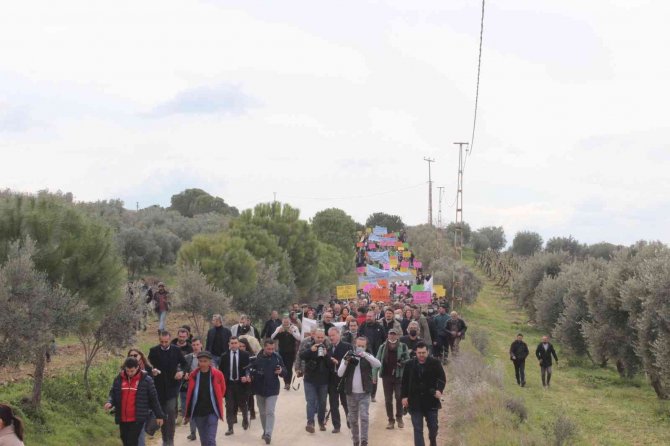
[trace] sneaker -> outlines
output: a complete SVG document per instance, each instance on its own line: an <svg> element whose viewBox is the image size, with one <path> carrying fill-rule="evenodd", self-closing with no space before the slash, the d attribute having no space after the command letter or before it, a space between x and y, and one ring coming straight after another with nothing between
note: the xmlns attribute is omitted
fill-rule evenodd
<svg viewBox="0 0 670 446"><path fill-rule="evenodd" d="M225 436L229 436L234 434L234 432L232 428L230 428L225 432Z"/></svg>
<svg viewBox="0 0 670 446"><path fill-rule="evenodd" d="M386 427L386 429L390 430L395 428L395 426L394 421L389 421L389 422Z"/></svg>
<svg viewBox="0 0 670 446"><path fill-rule="evenodd" d="M340 433L340 428L338 427L334 427L336 428L333 428L332 432L333 434Z"/></svg>
<svg viewBox="0 0 670 446"><path fill-rule="evenodd" d="M196 435L194 432L192 433L191 434L187 436L187 439L191 441L195 441L196 439Z"/></svg>
<svg viewBox="0 0 670 446"><path fill-rule="evenodd" d="M285 384L284 389L288 391L289 389L290 391L290 384Z"/></svg>
<svg viewBox="0 0 670 446"><path fill-rule="evenodd" d="M314 433L315 432L315 428L313 424L307 424L305 430L310 433Z"/></svg>
<svg viewBox="0 0 670 446"><path fill-rule="evenodd" d="M264 439L266 444L270 444L271 442L271 436L267 435L266 435Z"/></svg>
<svg viewBox="0 0 670 446"><path fill-rule="evenodd" d="M397 420L396 420L398 428L404 428L404 423L402 419L403 418L397 418Z"/></svg>
<svg viewBox="0 0 670 446"><path fill-rule="evenodd" d="M319 430L322 431L326 431L326 427L325 424L323 424L319 423Z"/></svg>
<svg viewBox="0 0 670 446"><path fill-rule="evenodd" d="M242 425L243 429L246 430L249 428L249 421L247 420L243 420Z"/></svg>
<svg viewBox="0 0 670 446"><path fill-rule="evenodd" d="M366 440L362 441L361 440L361 445L359 446L368 446L368 441L364 441Z"/></svg>

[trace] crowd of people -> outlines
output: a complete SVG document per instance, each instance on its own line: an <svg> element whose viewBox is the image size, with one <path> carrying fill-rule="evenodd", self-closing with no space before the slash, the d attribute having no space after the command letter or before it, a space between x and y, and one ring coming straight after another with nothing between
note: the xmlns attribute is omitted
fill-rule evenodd
<svg viewBox="0 0 670 446"><path fill-rule="evenodd" d="M455 311L449 312L446 300L436 300L431 305L417 306L401 297L391 302L371 302L363 295L359 298L344 300L332 299L327 303L318 305L294 304L284 312L272 311L269 318L257 327L248 315L241 315L238 322L226 328L222 315L213 314L210 327L203 339L192 335L190 327L181 325L174 337L164 329L159 332L159 342L146 356L138 349L132 348L112 386L106 408L114 411L124 445L144 445L146 435L161 431L163 446L173 445L177 421L189 426L188 440L200 439L201 445L214 445L219 420L227 424L226 436L233 436L240 416L242 429L247 430L252 419L260 418L265 444L271 444L275 420L275 408L281 389L298 389L302 383L306 406L305 431L310 434L325 430L330 420L333 434L340 433L345 423L355 446L367 446L369 442L369 407L377 398L377 386L381 380L389 429L404 428L408 413L415 432L415 445L423 445L423 425L427 425L430 445L436 444L437 428L437 412L446 380L440 360L458 352L458 346L468 327ZM157 310L160 324L165 324L166 318Z"/></svg>

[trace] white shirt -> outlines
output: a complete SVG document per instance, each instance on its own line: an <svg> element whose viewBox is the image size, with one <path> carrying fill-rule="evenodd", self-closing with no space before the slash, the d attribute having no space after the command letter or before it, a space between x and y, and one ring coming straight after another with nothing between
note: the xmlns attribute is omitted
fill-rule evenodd
<svg viewBox="0 0 670 446"><path fill-rule="evenodd" d="M230 350L230 372L231 376L228 378L233 381L233 376L235 376L234 365L234 360L236 357L237 361L237 369L238 367L237 374L237 379L234 381L238 381L240 377L239 370L239 352L237 351Z"/></svg>

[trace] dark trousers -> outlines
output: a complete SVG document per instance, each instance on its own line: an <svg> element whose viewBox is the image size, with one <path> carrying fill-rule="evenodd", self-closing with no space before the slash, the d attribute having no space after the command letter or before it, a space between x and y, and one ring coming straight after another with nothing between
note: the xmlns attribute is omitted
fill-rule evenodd
<svg viewBox="0 0 670 446"><path fill-rule="evenodd" d="M159 401L164 412L167 416L161 428L161 432L162 436L163 444L168 445L173 445L174 441L176 418L177 410L177 397L170 399L166 401Z"/></svg>
<svg viewBox="0 0 670 446"><path fill-rule="evenodd" d="M402 379L394 376L386 376L382 378L385 401L386 414L388 419L391 423L398 419L402 418L403 411L402 406L401 390L402 384ZM394 401L395 403L395 418L394 415Z"/></svg>
<svg viewBox="0 0 670 446"><path fill-rule="evenodd" d="M229 429L233 429L233 424L237 423L237 418L238 408L242 413L243 421L248 422L248 408L249 394L248 385L242 383L238 381L228 381L225 395L226 415L226 419Z"/></svg>
<svg viewBox="0 0 670 446"><path fill-rule="evenodd" d="M254 395L250 393L248 397L248 405L249 413L253 415L255 417L256 412L255 409Z"/></svg>
<svg viewBox="0 0 670 446"><path fill-rule="evenodd" d="M552 368L551 366L545 367L541 366L541 374L542 382L543 386L549 387L552 373Z"/></svg>
<svg viewBox="0 0 670 446"><path fill-rule="evenodd" d="M280 352L280 355L283 361L287 371L286 377L285 375L284 380L285 385L290 385L293 377L293 367L296 355L294 351L289 353L285 352Z"/></svg>
<svg viewBox="0 0 670 446"><path fill-rule="evenodd" d="M430 444L430 446L437 446L438 420L438 413L436 408L431 410L414 410L410 411L411 418L413 426L414 440L414 446L425 446L425 442L423 432L423 421L425 417L428 429L428 433Z"/></svg>
<svg viewBox="0 0 670 446"><path fill-rule="evenodd" d="M193 417L200 437L201 446L216 446L216 438L218 423L218 417L214 414L209 414L209 415Z"/></svg>
<svg viewBox="0 0 670 446"><path fill-rule="evenodd" d="M144 423L132 422L121 422L119 426L120 428L120 435L122 442L123 446L137 446L138 444L140 432L141 432L144 425Z"/></svg>
<svg viewBox="0 0 670 446"><path fill-rule="evenodd" d="M525 384L525 359L515 359L517 360L513 360L513 362L515 370L515 374L516 380L518 384Z"/></svg>
<svg viewBox="0 0 670 446"><path fill-rule="evenodd" d="M348 414L348 410L346 396L345 392L338 392L339 378L336 381L332 376L328 388L328 396L330 412L333 424L333 427L339 429L341 426L341 418L339 408L340 402L345 412L345 418Z"/></svg>

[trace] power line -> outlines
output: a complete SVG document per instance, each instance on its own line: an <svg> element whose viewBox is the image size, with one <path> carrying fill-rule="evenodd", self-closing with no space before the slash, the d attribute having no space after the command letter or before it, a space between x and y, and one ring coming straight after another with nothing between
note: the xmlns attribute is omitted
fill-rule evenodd
<svg viewBox="0 0 670 446"><path fill-rule="evenodd" d="M425 181L417 184L406 187L399 189L385 191L371 194L350 196L334 197L308 197L300 196L282 195L283 197L288 198L297 199L320 200L342 200L353 199L368 198L383 195L394 193L416 188L425 185Z"/></svg>
<svg viewBox="0 0 670 446"><path fill-rule="evenodd" d="M467 164L467 160L473 151L476 127L478 106L478 100L480 85L481 63L482 54L483 38L484 25L485 7L485 0L482 0L481 18L480 27L480 32L479 49L478 60L477 77L476 86L475 101L473 117L473 124L471 137L471 141L469 146L469 150L466 152L466 156L464 166Z"/></svg>

